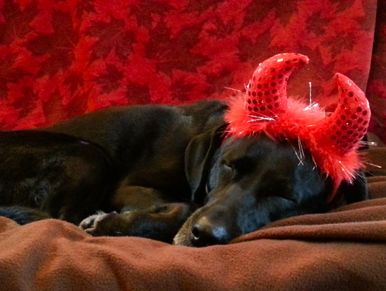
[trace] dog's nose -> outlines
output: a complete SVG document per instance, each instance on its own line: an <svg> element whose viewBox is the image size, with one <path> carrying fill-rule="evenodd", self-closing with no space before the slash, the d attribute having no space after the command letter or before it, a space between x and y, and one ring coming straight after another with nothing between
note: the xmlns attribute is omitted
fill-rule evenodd
<svg viewBox="0 0 386 291"><path fill-rule="evenodd" d="M191 241L193 246L206 246L216 244L225 244L228 240L229 234L225 227L222 225L217 224L210 221L205 217L202 217L193 225L191 233Z"/></svg>

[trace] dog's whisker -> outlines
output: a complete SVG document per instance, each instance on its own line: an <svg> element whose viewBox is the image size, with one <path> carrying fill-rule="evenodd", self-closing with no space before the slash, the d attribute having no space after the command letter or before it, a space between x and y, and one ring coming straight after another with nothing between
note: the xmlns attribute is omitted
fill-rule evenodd
<svg viewBox="0 0 386 291"><path fill-rule="evenodd" d="M299 165L303 166L304 164L303 160L300 153L297 152L296 148L292 145L291 145L298 160L299 160L298 167Z"/></svg>
<svg viewBox="0 0 386 291"><path fill-rule="evenodd" d="M312 156L312 160L314 165L313 170L317 168L317 164L314 158L314 156Z"/></svg>
<svg viewBox="0 0 386 291"><path fill-rule="evenodd" d="M300 140L298 137L298 150L299 150L298 152L292 144L293 151L294 149L295 154L299 161L298 166L301 165L303 166L304 164L304 160L305 156L304 151Z"/></svg>
<svg viewBox="0 0 386 291"><path fill-rule="evenodd" d="M304 160L305 156L304 151L301 140L300 141L300 137L298 137L298 143L299 151L301 155L302 160Z"/></svg>
<svg viewBox="0 0 386 291"><path fill-rule="evenodd" d="M376 164L366 161L364 163L373 167L375 167L380 169L384 168L380 165Z"/></svg>

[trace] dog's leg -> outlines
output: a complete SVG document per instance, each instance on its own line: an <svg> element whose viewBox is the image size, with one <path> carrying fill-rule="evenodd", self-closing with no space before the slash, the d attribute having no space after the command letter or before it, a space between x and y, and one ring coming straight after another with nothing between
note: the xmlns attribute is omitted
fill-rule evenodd
<svg viewBox="0 0 386 291"><path fill-rule="evenodd" d="M81 229L94 236L137 236L149 238L171 243L173 238L187 218L188 218L191 212L188 204L182 203L167 203L140 210L125 211L120 213L114 212L107 213L101 212L84 220L80 225Z"/></svg>
<svg viewBox="0 0 386 291"><path fill-rule="evenodd" d="M155 189L146 187L136 186L121 186L115 193L111 202L112 208L120 211L133 210L139 210L148 208L152 206L161 204L166 202L162 197L161 192Z"/></svg>
<svg viewBox="0 0 386 291"><path fill-rule="evenodd" d="M109 230L106 230L106 227L100 227L104 224L103 220L114 221L109 223L109 229L119 229L120 227L112 224L120 224L121 219L117 212L124 213L126 214L131 211L139 211L147 209L151 207L165 203L160 192L152 188L137 186L123 186L118 188L112 198L111 207L114 211L109 213L107 213L100 211L84 219L79 225L79 227L87 231L91 234L97 234L101 235L103 234L108 235ZM125 219L125 216L121 216Z"/></svg>
<svg viewBox="0 0 386 291"><path fill-rule="evenodd" d="M117 190L112 203L114 209L120 210L120 213L115 211L108 213L100 211L95 214L88 217L79 224L79 227L88 233L95 236L107 235L108 236L138 236L145 237L167 242L170 242L181 226L191 213L189 205L184 203L168 203L162 198L162 194L158 191L151 188L132 186L125 186Z"/></svg>

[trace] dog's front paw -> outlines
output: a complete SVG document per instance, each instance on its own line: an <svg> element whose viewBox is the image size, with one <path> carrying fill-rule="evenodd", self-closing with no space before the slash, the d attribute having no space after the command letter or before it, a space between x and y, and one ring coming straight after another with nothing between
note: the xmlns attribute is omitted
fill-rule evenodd
<svg viewBox="0 0 386 291"><path fill-rule="evenodd" d="M88 233L94 236L138 236L155 239L167 242L171 242L174 236L180 227L190 214L190 208L188 204L182 203L170 203L166 204L156 205L145 209L141 209L126 211L120 213L114 212L107 213L99 212L86 218L80 223L79 227Z"/></svg>
<svg viewBox="0 0 386 291"><path fill-rule="evenodd" d="M97 213L88 217L81 221L80 225L79 223L79 228L92 235L100 235L99 230L100 230L98 226L100 222L107 218L107 217L114 216L118 213L114 211L115 212L106 213L102 211L98 211Z"/></svg>

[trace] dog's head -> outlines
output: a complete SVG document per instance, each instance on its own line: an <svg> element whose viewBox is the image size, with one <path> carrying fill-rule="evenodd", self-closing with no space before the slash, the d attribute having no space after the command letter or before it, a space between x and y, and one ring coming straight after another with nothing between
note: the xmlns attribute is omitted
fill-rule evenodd
<svg viewBox="0 0 386 291"><path fill-rule="evenodd" d="M367 195L363 180L354 181L357 173L362 167L362 162L357 150L369 124L371 114L365 93L347 77L337 73L335 77L339 93L338 103L334 113L328 114L311 102L307 104L301 101L287 98L287 82L292 72L308 62L308 57L298 54L286 53L276 55L259 64L244 92L240 92L234 100L229 101L229 109L224 118L227 124L225 141L219 143L215 133L207 139L202 135L193 140L187 148L186 157L186 173L194 198L200 200L200 194L207 190L202 206L191 215L173 240L177 244L199 246L226 243L238 236L255 230L275 220L299 214L322 211L337 204L342 195L340 191L355 192L359 200Z"/></svg>
<svg viewBox="0 0 386 291"><path fill-rule="evenodd" d="M224 244L241 235L254 231L276 220L295 215L324 211L330 208L336 201L328 202L328 196L332 190L332 182L318 171L310 154L305 151L305 157L300 161L297 154L297 144L289 142L276 142L263 135L238 138L228 138L221 142L221 133L217 130L199 136L192 140L186 151L186 171L193 193L193 200L200 206L185 222L174 239L176 245L203 246L215 244ZM362 200L367 194L364 181L359 179L351 185L343 183L341 187L346 192L355 193L356 197L350 197L351 200ZM335 197L342 198L339 194Z"/></svg>

